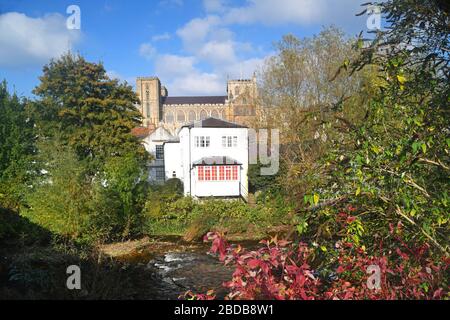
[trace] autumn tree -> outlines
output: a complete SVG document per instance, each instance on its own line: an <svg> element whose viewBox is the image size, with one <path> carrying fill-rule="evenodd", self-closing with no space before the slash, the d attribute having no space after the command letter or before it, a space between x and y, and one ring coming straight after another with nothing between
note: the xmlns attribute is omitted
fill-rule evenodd
<svg viewBox="0 0 450 320"><path fill-rule="evenodd" d="M325 29L315 37L300 39L292 35L286 35L277 45L277 54L268 60L262 72L262 79L260 88L261 110L258 127L280 129L281 165L284 173L280 175L281 186L285 189L292 199L301 205L304 194L316 181L325 178L327 170L319 162L332 144L348 144L342 133L348 131L353 124L363 120L369 92L363 90L375 77L369 72L358 72L350 76L350 70L336 74L343 62L348 66L352 58L356 57L358 53L353 48L354 39L348 37L338 29L331 27Z"/></svg>

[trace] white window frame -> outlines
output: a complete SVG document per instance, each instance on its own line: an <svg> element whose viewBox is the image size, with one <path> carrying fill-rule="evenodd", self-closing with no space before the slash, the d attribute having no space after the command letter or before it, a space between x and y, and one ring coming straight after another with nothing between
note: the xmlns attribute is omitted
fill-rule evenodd
<svg viewBox="0 0 450 320"><path fill-rule="evenodd" d="M236 136L222 136L222 147L225 148L236 148L238 145L238 137Z"/></svg>
<svg viewBox="0 0 450 320"><path fill-rule="evenodd" d="M210 136L195 136L195 147L198 148L209 148L210 146Z"/></svg>

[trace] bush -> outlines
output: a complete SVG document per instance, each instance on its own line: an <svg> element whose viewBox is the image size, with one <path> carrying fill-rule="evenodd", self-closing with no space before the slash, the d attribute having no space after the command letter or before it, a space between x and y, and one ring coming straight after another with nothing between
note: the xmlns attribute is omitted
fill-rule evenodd
<svg viewBox="0 0 450 320"><path fill-rule="evenodd" d="M337 259L329 259L331 272L326 272L324 276L312 268L310 263L317 249L310 247L304 243L296 244L274 238L269 241L262 241L263 246L259 250L249 252L241 247L230 247L222 235L215 233L208 233L204 241L212 241L211 252L219 255L219 259L227 265L234 264L235 268L232 280L223 285L230 289L227 299L254 299L258 300L267 299L289 300L294 299L306 300L321 299L444 299L449 297L446 275L448 271L449 263L448 258L434 263L429 257L429 247L425 245L414 248L404 247L400 239L395 239L399 244L395 254L389 256L375 253L371 254L367 253L364 247L355 247L352 243L338 242L331 255L336 255ZM379 288L370 288L367 283L372 283L371 274L367 272L369 266L378 266L380 270L380 279ZM207 295L190 294L191 297L199 299L210 299L212 295L210 291Z"/></svg>

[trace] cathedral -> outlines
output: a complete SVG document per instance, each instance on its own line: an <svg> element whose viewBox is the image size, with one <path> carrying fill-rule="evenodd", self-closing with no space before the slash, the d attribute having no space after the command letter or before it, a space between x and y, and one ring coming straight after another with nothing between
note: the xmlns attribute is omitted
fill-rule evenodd
<svg viewBox="0 0 450 320"><path fill-rule="evenodd" d="M162 85L158 77L138 77L136 83L136 90L140 103L138 107L143 116L143 126L151 131L159 127L163 127L172 134L176 134L177 130L186 124L198 120L203 120L210 117L248 126L256 116L256 105L257 91L256 78L254 75L252 79L246 79L230 80L227 82L226 95L220 96L170 96L167 88Z"/></svg>

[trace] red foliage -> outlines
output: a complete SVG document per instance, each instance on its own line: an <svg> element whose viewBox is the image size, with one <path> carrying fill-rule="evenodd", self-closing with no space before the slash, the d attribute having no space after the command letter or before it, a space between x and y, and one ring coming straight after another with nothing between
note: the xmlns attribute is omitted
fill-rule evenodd
<svg viewBox="0 0 450 320"><path fill-rule="evenodd" d="M256 251L247 251L240 246L233 247L228 244L222 235L215 233L209 233L205 236L204 241L212 241L211 251L219 255L219 259L227 265L234 264L235 269L232 280L223 284L230 290L227 299L256 299L260 300L269 299L300 299L304 300L319 299L440 299L448 297L448 287L443 285L446 281L445 275L448 271L449 259L445 258L438 264L434 263L428 256L428 245L423 245L413 250L407 247L399 241L402 246L398 248L388 256L384 255L374 256L367 254L363 248L355 248L352 243L336 242L337 265L333 272L337 277L330 282L320 279L308 263L311 253L314 249L309 247L304 243L295 244L284 240L279 240L275 237L269 241L262 241L263 246ZM368 266L379 266L380 274L380 289L369 288L367 282L369 277ZM347 220L348 216L342 215L343 221ZM211 293L205 297L212 297Z"/></svg>

